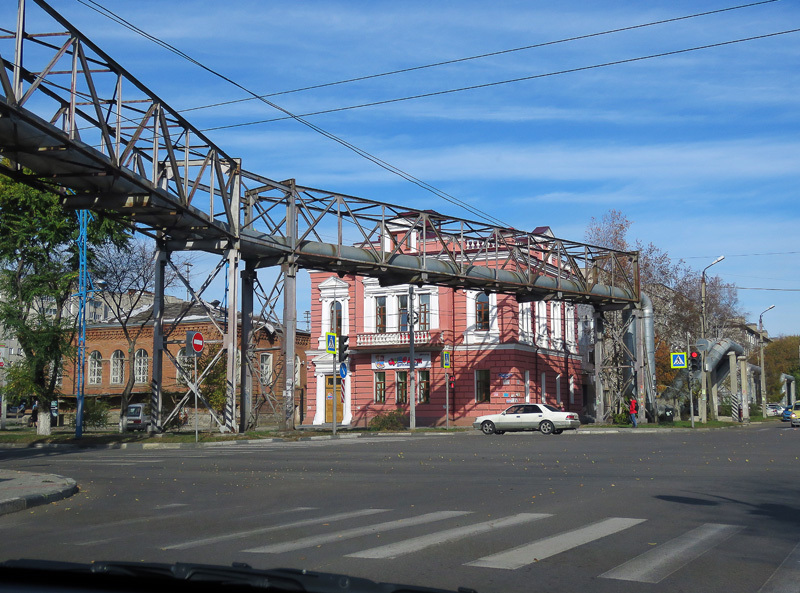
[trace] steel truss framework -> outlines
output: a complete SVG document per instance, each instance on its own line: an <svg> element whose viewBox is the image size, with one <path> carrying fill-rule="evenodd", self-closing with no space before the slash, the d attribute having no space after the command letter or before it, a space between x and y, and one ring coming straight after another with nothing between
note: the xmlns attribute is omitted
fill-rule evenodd
<svg viewBox="0 0 800 593"><path fill-rule="evenodd" d="M293 413L297 270L307 268L376 277L384 284L430 284L511 294L521 302L554 298L592 304L601 309L632 308L639 302L638 253L617 251L531 233L297 185L294 180L278 182L242 169L240 161L227 154L141 83L42 0L20 0L16 28L0 30L0 149L3 159L0 172L22 182L60 194L66 207L91 210L122 219L158 243L153 364L153 420L157 430L163 429L161 379L170 329L163 324L164 271L172 251L199 250L218 255L226 270L228 319L236 321L241 292L241 323L226 324L221 352L227 354L228 402L220 425L226 430L236 430L235 394L241 385L239 430L249 427L253 369L253 324L269 319L283 331L286 417ZM281 265L280 289L257 290L259 269ZM237 376L236 353L239 343L246 359ZM192 297L198 299L211 281L210 276ZM29 16L37 29L31 32L25 23ZM261 307L260 315L253 317L256 299Z"/></svg>

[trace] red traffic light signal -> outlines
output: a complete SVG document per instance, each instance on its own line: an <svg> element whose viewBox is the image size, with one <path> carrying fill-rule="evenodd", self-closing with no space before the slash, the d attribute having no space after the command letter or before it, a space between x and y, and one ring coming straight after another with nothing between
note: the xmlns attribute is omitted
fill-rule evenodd
<svg viewBox="0 0 800 593"><path fill-rule="evenodd" d="M449 379L449 389L451 392L454 391L455 387L455 381L454 377L451 376Z"/></svg>
<svg viewBox="0 0 800 593"><path fill-rule="evenodd" d="M692 371L697 371L701 370L701 362L702 358L700 353L696 350L692 350L690 353L690 367Z"/></svg>

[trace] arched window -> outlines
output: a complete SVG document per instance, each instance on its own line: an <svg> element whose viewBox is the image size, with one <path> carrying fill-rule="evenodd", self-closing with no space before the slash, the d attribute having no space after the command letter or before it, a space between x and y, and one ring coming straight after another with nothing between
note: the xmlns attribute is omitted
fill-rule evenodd
<svg viewBox="0 0 800 593"><path fill-rule="evenodd" d="M193 373L193 362L194 354L188 352L186 347L183 347L178 354L177 361L180 368L176 369L176 377L179 383L183 384L187 383L187 377L191 377Z"/></svg>
<svg viewBox="0 0 800 593"><path fill-rule="evenodd" d="M482 292L477 295L475 302L475 308L476 330L481 331L489 331L490 327L489 302L489 296L485 293Z"/></svg>
<svg viewBox="0 0 800 593"><path fill-rule="evenodd" d="M136 383L147 383L149 376L149 356L145 349L140 349L135 352L134 367L134 375Z"/></svg>
<svg viewBox="0 0 800 593"><path fill-rule="evenodd" d="M102 381L102 360L100 352L96 350L90 353L88 364L88 384L93 385L99 385Z"/></svg>
<svg viewBox="0 0 800 593"><path fill-rule="evenodd" d="M338 301L334 301L331 303L330 318L330 331L333 333L339 334L342 328L342 303Z"/></svg>
<svg viewBox="0 0 800 593"><path fill-rule="evenodd" d="M260 380L262 385L267 386L271 386L273 382L273 357L272 353L261 353L260 358L259 366Z"/></svg>
<svg viewBox="0 0 800 593"><path fill-rule="evenodd" d="M124 362L125 356L122 350L115 350L111 357L111 365L110 382L113 384L122 384L124 381Z"/></svg>

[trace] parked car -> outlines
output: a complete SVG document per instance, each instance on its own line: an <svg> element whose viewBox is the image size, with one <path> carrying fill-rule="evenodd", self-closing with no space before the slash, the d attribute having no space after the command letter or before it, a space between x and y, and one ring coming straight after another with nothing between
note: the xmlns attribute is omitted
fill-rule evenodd
<svg viewBox="0 0 800 593"><path fill-rule="evenodd" d="M783 408L784 407L777 403L767 403L767 416L777 416L781 415Z"/></svg>
<svg viewBox="0 0 800 593"><path fill-rule="evenodd" d="M791 420L792 409L789 405L783 409L781 416L781 420L784 422L787 422Z"/></svg>
<svg viewBox="0 0 800 593"><path fill-rule="evenodd" d="M150 418L145 409L145 404L129 404L126 410L125 417L125 426L126 430L146 430L150 423Z"/></svg>
<svg viewBox="0 0 800 593"><path fill-rule="evenodd" d="M518 404L511 406L501 413L481 416L473 422L473 427L479 429L487 435L516 431L539 431L544 434L560 434L565 430L575 430L581 425L577 413L562 411L548 404Z"/></svg>
<svg viewBox="0 0 800 593"><path fill-rule="evenodd" d="M790 418L791 426L796 427L800 426L800 402L795 402L791 408Z"/></svg>

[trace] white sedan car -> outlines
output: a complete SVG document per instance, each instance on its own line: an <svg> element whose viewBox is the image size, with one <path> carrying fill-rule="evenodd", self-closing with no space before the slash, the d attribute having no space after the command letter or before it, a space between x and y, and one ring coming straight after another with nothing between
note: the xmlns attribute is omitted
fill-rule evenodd
<svg viewBox="0 0 800 593"><path fill-rule="evenodd" d="M547 404L517 404L509 407L503 413L480 416L473 423L473 427L480 429L485 435L498 434L515 431L537 430L544 434L560 434L565 430L575 430L581 425L577 413L571 412L565 412Z"/></svg>

